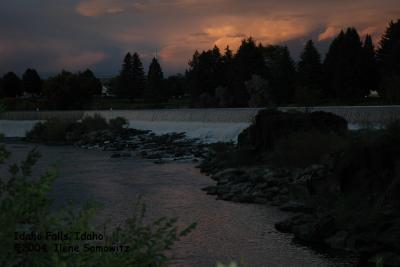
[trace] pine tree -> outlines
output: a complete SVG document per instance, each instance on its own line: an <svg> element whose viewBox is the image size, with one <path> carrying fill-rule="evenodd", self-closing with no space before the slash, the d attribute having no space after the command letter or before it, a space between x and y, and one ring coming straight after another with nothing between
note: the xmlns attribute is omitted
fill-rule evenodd
<svg viewBox="0 0 400 267"><path fill-rule="evenodd" d="M300 57L300 60L297 66L297 73L296 100L297 101L303 104L310 105L314 104L319 99L321 95L322 83L323 76L322 69L321 57L312 40L309 40L306 44L302 53Z"/></svg>
<svg viewBox="0 0 400 267"><path fill-rule="evenodd" d="M32 95L38 95L41 93L42 89L42 85L43 83L41 79L36 70L32 69L27 69L23 75L22 79L24 92L28 93Z"/></svg>
<svg viewBox="0 0 400 267"><path fill-rule="evenodd" d="M380 77L379 78L379 73L376 58L375 47L374 47L372 39L370 35L367 35L364 41L363 48L363 56L362 61L360 66L362 69L363 84L362 85L364 89L368 92L374 90L378 90Z"/></svg>
<svg viewBox="0 0 400 267"><path fill-rule="evenodd" d="M162 69L157 59L155 58L154 57L149 67L149 68L147 76L147 84L146 89L144 93L144 98L149 101L158 101L162 99L162 98L166 96L166 92L164 92L164 87L163 85L164 81L164 77Z"/></svg>
<svg viewBox="0 0 400 267"><path fill-rule="evenodd" d="M23 91L22 90L22 84L20 78L13 72L7 72L3 77L3 95L6 97L14 97L21 96Z"/></svg>
<svg viewBox="0 0 400 267"><path fill-rule="evenodd" d="M204 52L199 53L196 51L192 59L189 63L190 68L187 73L186 77L189 82L191 90L191 97L192 105L197 106L200 98L208 99L209 100L215 97L215 89L219 86L221 82L222 70L221 68L222 64L222 59L221 54L219 48L215 46L212 50L202 51Z"/></svg>
<svg viewBox="0 0 400 267"><path fill-rule="evenodd" d="M266 76L266 69L262 46L257 46L254 40L251 37L243 40L234 58L234 66L235 70L234 75L235 78L233 88L234 92L235 104L237 106L248 106L249 96L248 92L245 86L245 82L251 79L253 75L257 75L263 78Z"/></svg>
<svg viewBox="0 0 400 267"><path fill-rule="evenodd" d="M324 98L337 98L336 87L341 86L338 83L338 79L337 77L341 75L340 72L340 66L344 64L343 59L341 55L341 50L343 49L343 45L345 37L344 31L341 31L336 38L332 41L328 51L325 58L323 65L323 69L325 76L324 80L326 83L324 86L324 90L322 94Z"/></svg>
<svg viewBox="0 0 400 267"><path fill-rule="evenodd" d="M136 53L133 54L127 53L124 58L119 77L118 78L118 83L115 89L117 90L113 93L119 97L128 98L132 100L136 98L141 98L145 87L145 76L142 63L138 54Z"/></svg>
<svg viewBox="0 0 400 267"><path fill-rule="evenodd" d="M400 19L396 22L391 21L385 32L382 37L377 52L377 59L382 81L379 91L380 95L384 97L391 102L400 102L400 93L398 92L400 87L400 23Z"/></svg>
<svg viewBox="0 0 400 267"><path fill-rule="evenodd" d="M131 98L138 98L142 96L145 88L145 75L143 67L143 65L138 54L139 53L134 53L132 57L132 72L133 86L133 90L130 95Z"/></svg>
<svg viewBox="0 0 400 267"><path fill-rule="evenodd" d="M132 97L132 93L134 89L133 86L133 74L132 61L132 57L130 53L127 53L125 57L124 58L123 62L118 79L114 94L119 97L125 98L129 98Z"/></svg>
<svg viewBox="0 0 400 267"><path fill-rule="evenodd" d="M278 46L270 45L263 48L264 56L266 63L266 68L267 72L266 79L269 83L269 93L271 100L277 104L284 104L288 103L292 101L294 95L295 83L295 65L293 60L290 55L289 49L285 46Z"/></svg>
<svg viewBox="0 0 400 267"><path fill-rule="evenodd" d="M400 75L400 19L396 22L391 21L385 32L382 37L377 52L377 59L381 69L383 73L392 73Z"/></svg>
<svg viewBox="0 0 400 267"><path fill-rule="evenodd" d="M232 82L234 78L234 71L233 60L234 58L232 50L231 50L228 45L225 49L225 52L221 59L222 79L222 83L219 85L224 86L230 87L232 86Z"/></svg>
<svg viewBox="0 0 400 267"><path fill-rule="evenodd" d="M324 66L324 71L326 75L327 86L328 90L327 95L328 97L348 101L358 100L364 98L369 93L368 89L363 88L363 71L362 67L364 54L361 40L356 29L352 28L348 28L344 34L343 30L332 43L325 59Z"/></svg>

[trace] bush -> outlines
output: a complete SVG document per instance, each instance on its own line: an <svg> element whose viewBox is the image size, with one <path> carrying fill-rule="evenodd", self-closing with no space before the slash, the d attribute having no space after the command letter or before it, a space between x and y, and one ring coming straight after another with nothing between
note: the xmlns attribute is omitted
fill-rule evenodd
<svg viewBox="0 0 400 267"><path fill-rule="evenodd" d="M110 119L109 122L109 127L113 130L114 130L118 131L123 129L129 125L129 123L127 119L123 117L116 117L118 118Z"/></svg>
<svg viewBox="0 0 400 267"><path fill-rule="evenodd" d="M367 192L374 188L374 190L382 190L390 185L400 193L400 188L395 187L394 180L400 177L400 122L396 121L391 123L381 130L365 130L357 132L352 139L351 146L344 152L342 157L338 161L335 171L335 175L341 182L342 191L363 191Z"/></svg>
<svg viewBox="0 0 400 267"><path fill-rule="evenodd" d="M316 131L311 131L307 132L296 132L278 140L273 151L268 155L269 160L274 166L281 167L298 167L300 168L309 166L313 164L321 163L325 156L345 150L348 145L348 138L332 133L323 133Z"/></svg>
<svg viewBox="0 0 400 267"><path fill-rule="evenodd" d="M91 132L92 131L108 129L110 127L109 126L106 119L100 115L98 114L94 114L94 116L87 116L83 118L80 124L81 128L81 130L85 133Z"/></svg>
<svg viewBox="0 0 400 267"><path fill-rule="evenodd" d="M145 267L152 266L166 266L170 260L165 254L177 240L188 234L196 227L194 223L179 232L176 219L161 218L149 224L144 223L145 209L144 205L139 201L136 207L136 212L126 222L124 226L116 229L107 229L106 225L101 231L92 225L99 205L88 204L79 209L70 205L56 212L51 212L50 208L53 202L47 197L52 188L52 183L57 175L54 169L37 179L31 177L33 167L39 158L39 154L34 150L29 153L24 161L19 165L15 164L9 167L10 177L0 179L0 266L7 266L55 267L94 266L106 267L115 266L141 266ZM103 234L104 238L93 242L74 238L54 241L43 238L39 240L16 240L14 233L37 234L46 232L61 233L73 236L74 232ZM96 246L116 247L120 245L129 246L128 251L119 253L109 252L95 252L83 249L85 244ZM80 246L80 252L58 252L54 250L55 243L67 246ZM9 152L0 144L0 165L9 157ZM32 243L35 247L34 252L30 252Z"/></svg>
<svg viewBox="0 0 400 267"><path fill-rule="evenodd" d="M74 123L73 121L64 120L56 119L50 119L45 122L41 122L37 123L31 131L27 132L26 136L27 140L34 142L55 143L66 143L66 133L73 127Z"/></svg>
<svg viewBox="0 0 400 267"><path fill-rule="evenodd" d="M250 147L255 149L258 151L269 151L273 149L278 140L296 132L304 132L313 131L323 133L332 133L342 135L347 132L347 121L341 117L330 113L322 112L313 112L309 113L297 112L282 112L275 109L266 109L260 111L256 116L254 121L251 126L244 131L239 135L238 142L239 147Z"/></svg>
<svg viewBox="0 0 400 267"><path fill-rule="evenodd" d="M93 117L89 116L84 117L81 122L77 122L69 120L54 119L50 119L45 122L40 122L35 125L32 130L26 133L26 139L32 142L55 143L65 143L67 144L76 142L85 134L95 131L104 130L112 130L118 134L128 125L128 121L124 118L120 117L111 120L107 123L106 119L96 113Z"/></svg>

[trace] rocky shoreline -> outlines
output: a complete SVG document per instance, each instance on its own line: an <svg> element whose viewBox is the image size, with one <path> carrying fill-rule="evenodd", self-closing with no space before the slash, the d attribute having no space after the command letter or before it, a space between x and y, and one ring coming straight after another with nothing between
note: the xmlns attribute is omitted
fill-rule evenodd
<svg viewBox="0 0 400 267"><path fill-rule="evenodd" d="M277 206L284 211L294 213L287 220L274 224L277 230L286 233L292 233L295 241L313 248L322 248L333 253L349 253L356 256L361 260L357 266L400 266L400 254L396 253L400 247L400 243L396 237L400 232L391 228L390 224L386 224L387 232L381 229L382 237L377 237L375 232L368 233L363 229L346 229L338 221L328 204L319 202L329 202L331 196L321 197L325 194L330 194L335 191L339 193L338 184L328 178L331 171L329 165L317 164L305 168L292 170L286 169L279 169L273 170L266 166L254 166L234 168L229 168L217 171L211 165L204 164L199 167L215 181L217 185L207 187L203 189L207 194L214 195L219 199L229 201L246 203L265 204ZM394 213L389 212L388 216L395 216ZM386 227L380 224L375 227ZM383 265L377 265L380 261Z"/></svg>
<svg viewBox="0 0 400 267"><path fill-rule="evenodd" d="M131 157L135 154L143 158L151 160L155 163L160 164L166 163L170 161L188 161L197 162L204 157L207 150L207 146L200 142L200 140L186 138L184 133L172 133L161 135L157 135L149 131L145 131L133 129L124 129L118 133L108 130L103 130L93 131L83 135L73 144L84 149L108 151L112 153L111 158L122 158Z"/></svg>
<svg viewBox="0 0 400 267"><path fill-rule="evenodd" d="M30 135L31 141L43 142L51 137L45 127L57 130L57 140L83 148L111 152L111 158L127 158L134 154L158 164L174 161L198 162L201 171L216 181L216 185L203 188L207 193L223 200L238 202L264 204L278 206L281 210L294 213L292 217L275 225L277 230L293 234L295 240L313 247L324 247L337 251L350 252L360 256L360 266L400 266L400 207L398 195L400 191L400 172L397 164L400 160L400 146L393 148L393 144L400 144L400 123L379 132L348 132L347 122L335 115L322 113L284 113L271 110L267 110L258 114L254 123L240 135L238 144L204 144L199 140L187 139L184 133L175 133L156 135L152 132L125 128L123 118L117 127L108 124L100 118L89 119L84 123L77 125L60 127L60 122L53 122L52 128L42 124ZM91 120L103 126L102 130L85 130L86 125L90 124ZM59 128L76 130L59 131ZM318 147L314 151L310 146Z"/></svg>

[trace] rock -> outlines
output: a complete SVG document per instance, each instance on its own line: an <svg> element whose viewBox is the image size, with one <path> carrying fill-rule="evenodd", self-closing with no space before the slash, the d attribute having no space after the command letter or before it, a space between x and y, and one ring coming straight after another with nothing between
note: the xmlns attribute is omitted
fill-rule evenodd
<svg viewBox="0 0 400 267"><path fill-rule="evenodd" d="M218 191L217 188L218 187L212 186L208 186L204 188L202 188L202 190L207 192L207 194L212 195L216 195Z"/></svg>
<svg viewBox="0 0 400 267"><path fill-rule="evenodd" d="M307 199L311 196L310 195L306 184L302 183L297 183L295 182L288 185L288 189L290 196L294 199Z"/></svg>
<svg viewBox="0 0 400 267"><path fill-rule="evenodd" d="M347 231L343 231L343 230L338 232L334 235L325 239L325 244L331 248L333 249L340 250L344 250L346 247L347 240L349 236L349 234Z"/></svg>
<svg viewBox="0 0 400 267"><path fill-rule="evenodd" d="M304 203L296 201L289 201L281 206L280 208L282 211L295 212L300 212L309 213L313 210L311 208L306 206Z"/></svg>
<svg viewBox="0 0 400 267"><path fill-rule="evenodd" d="M125 157L125 158L133 156L130 154L132 153L126 152L122 153L121 152L121 157Z"/></svg>
<svg viewBox="0 0 400 267"><path fill-rule="evenodd" d="M316 215L308 214L303 214L288 219L275 225L276 229L283 232L290 232L294 234L296 239L309 243L321 243L329 236L333 234L336 230L336 226L334 218L328 215L317 217Z"/></svg>
<svg viewBox="0 0 400 267"><path fill-rule="evenodd" d="M314 222L309 222L302 224L293 226L292 231L294 234L296 239L309 243L314 243L318 241L318 233L316 225Z"/></svg>
<svg viewBox="0 0 400 267"><path fill-rule="evenodd" d="M257 196L259 197L254 197L253 200L254 203L259 204L264 204L268 203L268 199L263 197Z"/></svg>
<svg viewBox="0 0 400 267"><path fill-rule="evenodd" d="M214 174L211 178L217 181L227 177L230 179L232 179L235 177L241 176L246 173L242 170L235 168L227 168L229 169L225 169Z"/></svg>
<svg viewBox="0 0 400 267"><path fill-rule="evenodd" d="M156 152L155 152L151 154L147 154L146 158L151 159L160 159L164 157L160 154L162 153Z"/></svg>
<svg viewBox="0 0 400 267"><path fill-rule="evenodd" d="M302 224L306 223L309 223L314 220L315 220L315 217L311 215L298 215L289 218L281 222L279 222L275 224L275 228L279 231L284 232L292 232L294 226Z"/></svg>

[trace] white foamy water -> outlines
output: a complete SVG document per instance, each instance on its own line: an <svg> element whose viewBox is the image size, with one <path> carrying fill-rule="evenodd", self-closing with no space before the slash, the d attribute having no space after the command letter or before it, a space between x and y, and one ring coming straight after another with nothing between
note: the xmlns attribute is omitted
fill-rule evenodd
<svg viewBox="0 0 400 267"><path fill-rule="evenodd" d="M249 126L249 123L213 123L191 122L160 121L156 122L138 121L129 121L129 127L132 128L144 130L150 130L156 134L163 134L175 132L184 132L188 138L197 138L201 139L204 143L223 142L227 142L231 141L236 142L238 136L243 130Z"/></svg>
<svg viewBox="0 0 400 267"><path fill-rule="evenodd" d="M162 134L174 132L185 132L189 138L199 138L206 142L227 141L236 141L240 132L250 124L260 108L220 108L218 109L176 109L142 110L74 111L34 111L8 112L1 115L0 126L0 132L4 133L6 137L24 137L26 131L29 131L38 120L45 120L54 117L62 119L72 119L77 120L85 116L92 116L95 114L99 114L109 120L118 117L125 117L129 122L130 127L145 130L151 130L158 134ZM379 127L392 120L400 118L400 106L371 106L367 107L349 106L345 107L327 107L309 108L308 110L331 112L343 117L348 120L350 129L358 129L368 127ZM284 111L299 110L304 110L304 108L299 107L279 108Z"/></svg>

